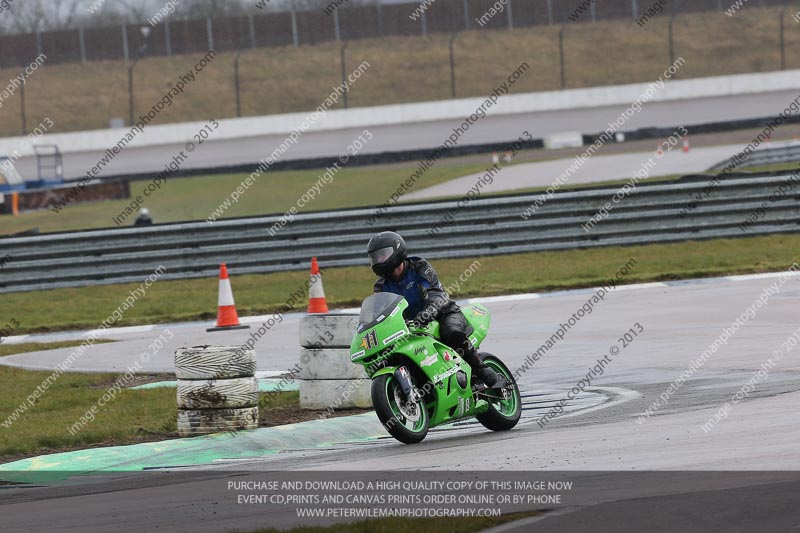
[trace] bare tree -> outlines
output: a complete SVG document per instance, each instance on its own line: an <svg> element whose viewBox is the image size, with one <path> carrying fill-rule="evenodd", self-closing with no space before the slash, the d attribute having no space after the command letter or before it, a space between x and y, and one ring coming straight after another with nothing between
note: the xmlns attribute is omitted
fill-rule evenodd
<svg viewBox="0 0 800 533"><path fill-rule="evenodd" d="M176 7L176 11L175 16L185 19L196 19L210 17L236 16L251 12L251 2L245 2L242 0L183 0Z"/></svg>
<svg viewBox="0 0 800 533"><path fill-rule="evenodd" d="M328 5L332 3L336 6L336 2L332 0L294 0L295 9L299 11L314 10L324 10ZM345 0L338 5L338 7L345 8L349 6L376 4L376 0Z"/></svg>
<svg viewBox="0 0 800 533"><path fill-rule="evenodd" d="M95 0L89 0L88 6L83 6L82 14L78 23L85 27L98 27L140 22L144 20L143 16L148 2L141 1L134 3L127 0L123 0L107 1L100 3Z"/></svg>
<svg viewBox="0 0 800 533"><path fill-rule="evenodd" d="M117 25L124 23L135 24L143 24L167 5L168 0L15 0L11 5L9 16L0 16L0 34L15 33L31 33L42 31L74 28L79 26L94 27ZM273 12L287 11L293 8L299 11L324 9L334 0L172 0L175 11L168 16L173 19L194 19L212 17L236 16L251 13L255 14ZM343 8L357 5L374 4L379 0L345 0L338 7Z"/></svg>
<svg viewBox="0 0 800 533"><path fill-rule="evenodd" d="M32 33L40 31L66 29L71 27L79 15L78 7L82 4L81 0L26 0L13 3L13 15L10 22L10 30L21 33Z"/></svg>
<svg viewBox="0 0 800 533"><path fill-rule="evenodd" d="M126 21L132 23L143 23L158 10L162 6L162 2L144 2L141 0L118 0L118 8L124 16Z"/></svg>

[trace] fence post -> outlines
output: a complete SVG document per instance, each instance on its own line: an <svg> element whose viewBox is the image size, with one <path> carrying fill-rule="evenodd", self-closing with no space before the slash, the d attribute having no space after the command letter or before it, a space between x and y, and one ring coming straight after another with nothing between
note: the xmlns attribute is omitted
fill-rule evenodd
<svg viewBox="0 0 800 533"><path fill-rule="evenodd" d="M127 27L124 23L121 28L122 32L123 50L124 58L126 62L130 60L129 48L127 32Z"/></svg>
<svg viewBox="0 0 800 533"><path fill-rule="evenodd" d="M547 0L548 23L548 24L553 26L554 21L552 0Z"/></svg>
<svg viewBox="0 0 800 533"><path fill-rule="evenodd" d="M450 64L451 84L451 96L454 100L456 97L456 88L455 65L454 42L458 35L457 33L453 33L450 38L449 43Z"/></svg>
<svg viewBox="0 0 800 533"><path fill-rule="evenodd" d="M339 11L337 7L333 12L333 21L334 25L335 39L337 42L341 41L341 31L339 17Z"/></svg>
<svg viewBox="0 0 800 533"><path fill-rule="evenodd" d="M349 86L347 83L346 60L346 49L348 45L348 41L344 41L340 49L341 72L342 82L342 86L344 87L343 100L344 108L348 110L349 104L348 100L349 90Z"/></svg>
<svg viewBox="0 0 800 533"><path fill-rule="evenodd" d="M560 85L562 90L566 88L565 60L564 41L564 26L562 25L559 32L559 45L560 67Z"/></svg>
<svg viewBox="0 0 800 533"><path fill-rule="evenodd" d="M785 13L788 6L785 3L779 15L780 17L780 60L781 70L786 70L785 40L785 25L784 23Z"/></svg>
<svg viewBox="0 0 800 533"><path fill-rule="evenodd" d="M20 85L21 114L21 119L22 135L27 135L26 116L25 93L25 83Z"/></svg>
<svg viewBox="0 0 800 533"><path fill-rule="evenodd" d="M637 0L631 0L632 8L632 15L634 20L638 20L639 16L638 15L638 5Z"/></svg>
<svg viewBox="0 0 800 533"><path fill-rule="evenodd" d="M207 17L206 22L207 29L208 47L208 51L215 51L213 32L213 28L212 19L209 17Z"/></svg>
<svg viewBox="0 0 800 533"><path fill-rule="evenodd" d="M668 26L669 55L670 65L674 64L675 60L674 39L674 13L671 13L670 16Z"/></svg>
<svg viewBox="0 0 800 533"><path fill-rule="evenodd" d="M37 57L42 55L43 51L41 32L36 31L36 35Z"/></svg>
<svg viewBox="0 0 800 533"><path fill-rule="evenodd" d="M256 41L254 23L254 16L251 14L249 14L248 17L249 34L250 40L250 47L255 49L256 45Z"/></svg>
<svg viewBox="0 0 800 533"><path fill-rule="evenodd" d="M239 49L235 55L234 64L234 80L235 88L236 116L241 118L241 111L240 88L240 72L239 68L240 56L243 50Z"/></svg>
<svg viewBox="0 0 800 533"><path fill-rule="evenodd" d="M377 0L376 3L377 14L378 30L378 35L383 36L384 32L384 25L382 5L382 0Z"/></svg>
<svg viewBox="0 0 800 533"><path fill-rule="evenodd" d="M423 36L427 36L427 21L426 12L422 11L421 19L422 25L421 23L422 30L422 34Z"/></svg>
<svg viewBox="0 0 800 533"><path fill-rule="evenodd" d="M165 43L167 55L168 57L172 57L171 34L170 32L169 21L165 19L164 23L165 37Z"/></svg>
<svg viewBox="0 0 800 533"><path fill-rule="evenodd" d="M81 61L85 65L87 61L84 35L84 28L79 26L78 30L79 44L80 49Z"/></svg>
<svg viewBox="0 0 800 533"><path fill-rule="evenodd" d="M133 70L136 64L136 60L133 61L128 64L128 82L129 104L129 126L133 127L134 123L134 106L133 83Z"/></svg>
<svg viewBox="0 0 800 533"><path fill-rule="evenodd" d="M591 13L592 23L596 23L596 4L597 3L593 2L591 4Z"/></svg>
<svg viewBox="0 0 800 533"><path fill-rule="evenodd" d="M507 7L507 17L508 29L510 30L514 28L513 20L512 5L513 1L509 0Z"/></svg>
<svg viewBox="0 0 800 533"><path fill-rule="evenodd" d="M291 20L293 43L293 47L299 47L299 39L297 21L295 8L293 0L291 6L291 10L290 14L291 16Z"/></svg>
<svg viewBox="0 0 800 533"><path fill-rule="evenodd" d="M464 27L465 31L470 29L470 25L469 8L468 0L462 0L463 9L464 13Z"/></svg>

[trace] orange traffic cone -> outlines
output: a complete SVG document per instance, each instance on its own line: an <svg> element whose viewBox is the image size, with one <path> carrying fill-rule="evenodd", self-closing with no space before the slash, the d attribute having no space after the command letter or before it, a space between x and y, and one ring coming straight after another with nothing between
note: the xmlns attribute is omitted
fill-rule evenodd
<svg viewBox="0 0 800 533"><path fill-rule="evenodd" d="M690 143L688 137L683 139L683 152L685 153L689 153L690 151Z"/></svg>
<svg viewBox="0 0 800 533"><path fill-rule="evenodd" d="M208 328L206 332L242 329L247 329L251 326L240 324L234 301L233 295L228 275L226 264L224 263L220 265L219 289L218 296L218 314L216 327Z"/></svg>
<svg viewBox="0 0 800 533"><path fill-rule="evenodd" d="M662 147L662 143L657 143L656 151L656 155L661 158L664 154L663 148Z"/></svg>
<svg viewBox="0 0 800 533"><path fill-rule="evenodd" d="M316 257L312 257L311 268L311 282L309 288L309 298L308 313L328 313L329 311L325 298L321 276Z"/></svg>

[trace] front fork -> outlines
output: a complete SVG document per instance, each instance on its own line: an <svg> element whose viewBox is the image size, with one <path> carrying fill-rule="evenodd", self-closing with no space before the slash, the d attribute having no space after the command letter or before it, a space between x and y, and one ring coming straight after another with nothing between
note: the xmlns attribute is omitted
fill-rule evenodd
<svg viewBox="0 0 800 533"><path fill-rule="evenodd" d="M418 399L410 374L405 366L401 366L395 370L394 377L400 385L404 397L407 402L416 403Z"/></svg>

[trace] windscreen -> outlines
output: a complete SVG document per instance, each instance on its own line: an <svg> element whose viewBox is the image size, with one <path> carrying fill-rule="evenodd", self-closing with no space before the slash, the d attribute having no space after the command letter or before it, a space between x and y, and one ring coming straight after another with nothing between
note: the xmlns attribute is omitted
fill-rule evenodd
<svg viewBox="0 0 800 533"><path fill-rule="evenodd" d="M402 296L391 293L378 293L370 296L363 301L359 321L359 325L367 326L373 323L382 315L388 315L398 303L402 300Z"/></svg>

